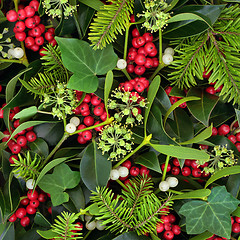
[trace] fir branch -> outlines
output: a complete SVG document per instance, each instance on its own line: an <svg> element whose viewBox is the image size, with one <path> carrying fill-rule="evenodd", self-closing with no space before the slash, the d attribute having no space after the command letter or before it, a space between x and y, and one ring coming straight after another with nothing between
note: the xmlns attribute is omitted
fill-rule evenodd
<svg viewBox="0 0 240 240"><path fill-rule="evenodd" d="M129 24L130 14L134 13L133 12L133 6L134 0L107 0L113 4L109 5L105 5L101 7L99 11L98 11L94 20L90 26L89 40L91 41L94 49L100 49L104 48L108 44L114 41L118 33L123 34L123 32Z"/></svg>

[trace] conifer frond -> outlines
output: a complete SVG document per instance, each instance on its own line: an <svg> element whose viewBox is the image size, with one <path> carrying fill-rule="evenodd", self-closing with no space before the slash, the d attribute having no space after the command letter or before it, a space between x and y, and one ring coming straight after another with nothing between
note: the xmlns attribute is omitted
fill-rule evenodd
<svg viewBox="0 0 240 240"><path fill-rule="evenodd" d="M203 70L211 71L212 73L209 79L209 82L215 82L215 89L223 85L220 95L229 102L233 100L233 104L240 104L240 70L239 66L240 58L240 9L238 4L224 9L216 23L214 24L213 29L194 37L187 38L183 40L177 40L172 42L173 45L177 44L176 52L178 54L170 67L174 70L169 75L169 80L173 82L173 84L181 88L188 88L197 84L197 79L203 80Z"/></svg>
<svg viewBox="0 0 240 240"><path fill-rule="evenodd" d="M43 166L42 165L42 158L36 153L35 153L33 158L33 153L32 152L31 154L29 150L24 158L19 153L18 156L19 160L15 160L14 158L14 164L10 164L15 168L11 171L15 174L20 175L18 176L24 179L24 180L35 179L37 178Z"/></svg>
<svg viewBox="0 0 240 240"><path fill-rule="evenodd" d="M106 187L101 188L99 187L96 192L93 192L93 196L91 198L92 201L98 204L100 211L99 215L95 217L98 220L102 220L104 225L107 224L106 229L110 229L111 232L115 232L119 233L123 232L134 231L139 235L142 235L148 232L156 232L156 226L159 221L160 223L159 215L163 215L164 213L162 210L164 207L173 205L169 198L164 202L156 196L153 192L153 184L150 178L145 176L136 178L134 180L130 180L130 182L127 186L127 189L122 190L122 196L118 195L114 200L114 193Z"/></svg>
<svg viewBox="0 0 240 240"><path fill-rule="evenodd" d="M52 227L52 231L58 234L58 236L56 237L54 237L54 239L71 240L81 239L82 237L82 233L78 231L75 231L78 229L78 225L73 223L79 218L79 214L73 213L69 213L64 211L55 219L55 223L50 227Z"/></svg>
<svg viewBox="0 0 240 240"><path fill-rule="evenodd" d="M118 33L122 34L126 27L129 23L130 16L133 12L133 8L134 0L107 0L113 4L109 5L105 5L101 7L99 11L98 11L94 20L90 26L89 40L91 41L94 49L103 49L108 44L114 41Z"/></svg>

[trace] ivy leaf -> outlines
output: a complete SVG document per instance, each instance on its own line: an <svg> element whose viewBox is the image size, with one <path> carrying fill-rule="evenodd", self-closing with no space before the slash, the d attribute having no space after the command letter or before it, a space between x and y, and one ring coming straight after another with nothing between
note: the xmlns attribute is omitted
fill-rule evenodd
<svg viewBox="0 0 240 240"><path fill-rule="evenodd" d="M69 195L65 192L63 192L67 189L71 189L77 186L80 181L80 176L79 172L76 171L72 171L69 166L65 164L61 164L54 168L53 174L48 174L43 177L39 183L39 187L44 191L51 194L51 200L53 204L53 206L56 206L68 201L69 199Z"/></svg>
<svg viewBox="0 0 240 240"><path fill-rule="evenodd" d="M207 230L215 234L225 238L230 239L231 235L231 219L230 215L237 207L240 201L235 198L226 190L225 186L220 186L213 188L210 195L206 201L202 201L196 200L185 203L178 212L186 217L186 228L188 234L199 234L204 232Z"/></svg>
<svg viewBox="0 0 240 240"><path fill-rule="evenodd" d="M97 90L99 82L97 75L102 75L106 74L109 70L113 70L117 63L118 56L114 52L113 48L110 44L104 50L98 50L94 51L87 42L82 40L56 37L58 43L62 54L62 58L64 66L73 73L68 83L68 88L76 90L83 91L89 93L95 92Z"/></svg>

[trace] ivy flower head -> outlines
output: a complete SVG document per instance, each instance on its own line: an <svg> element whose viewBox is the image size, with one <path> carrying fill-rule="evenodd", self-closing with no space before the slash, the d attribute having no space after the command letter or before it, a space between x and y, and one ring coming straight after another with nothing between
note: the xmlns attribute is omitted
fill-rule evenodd
<svg viewBox="0 0 240 240"><path fill-rule="evenodd" d="M98 148L102 150L102 154L107 153L109 153L109 160L113 161L117 161L118 160L132 150L133 141L131 130L127 129L126 126L122 126L122 125L116 122L114 122L104 127L100 135L100 138L98 144Z"/></svg>
<svg viewBox="0 0 240 240"><path fill-rule="evenodd" d="M8 50L11 49L13 50L14 46L15 45L11 43L11 39L9 38L7 38L4 36L7 32L8 34L9 29L8 28L4 28L2 32L1 34L0 32L0 52L2 56L2 58L10 58L14 57L10 54L9 54Z"/></svg>

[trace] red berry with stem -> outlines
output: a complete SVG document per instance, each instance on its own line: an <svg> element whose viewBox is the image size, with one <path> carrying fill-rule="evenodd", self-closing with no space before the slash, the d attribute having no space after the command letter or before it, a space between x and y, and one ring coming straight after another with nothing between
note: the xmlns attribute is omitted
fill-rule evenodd
<svg viewBox="0 0 240 240"><path fill-rule="evenodd" d="M83 139L86 141L88 141L92 139L92 135L91 131L87 130L88 131L84 131L82 134Z"/></svg>
<svg viewBox="0 0 240 240"><path fill-rule="evenodd" d="M94 123L94 118L92 116L89 116L85 117L83 121L86 126L92 126Z"/></svg>
<svg viewBox="0 0 240 240"><path fill-rule="evenodd" d="M29 190L27 193L27 196L29 200L37 200L38 199L38 195L39 195L37 191L35 189L34 193L33 190Z"/></svg>
<svg viewBox="0 0 240 240"><path fill-rule="evenodd" d="M135 59L138 54L137 52L129 52L128 55L128 59L132 61Z"/></svg>
<svg viewBox="0 0 240 240"><path fill-rule="evenodd" d="M137 37L136 42L140 48L142 46L146 43L146 41L144 37Z"/></svg>
<svg viewBox="0 0 240 240"><path fill-rule="evenodd" d="M34 37L40 37L42 33L40 28L38 27L34 27L32 30L32 35L33 33Z"/></svg>
<svg viewBox="0 0 240 240"><path fill-rule="evenodd" d="M172 174L176 176L179 175L180 171L180 168L175 166L175 167L172 168L171 173Z"/></svg>
<svg viewBox="0 0 240 240"><path fill-rule="evenodd" d="M138 39L136 37L132 39L132 46L135 48L139 48L141 46L138 45L136 40Z"/></svg>
<svg viewBox="0 0 240 240"><path fill-rule="evenodd" d="M18 219L17 218L15 214L14 212L11 217L9 219L8 218L9 222L14 222Z"/></svg>
<svg viewBox="0 0 240 240"><path fill-rule="evenodd" d="M152 68L153 66L153 60L150 58L146 58L146 61L144 65L146 68Z"/></svg>
<svg viewBox="0 0 240 240"><path fill-rule="evenodd" d="M141 54L145 56L146 58L147 54L145 50L144 47L140 47L137 52L137 54Z"/></svg>
<svg viewBox="0 0 240 240"><path fill-rule="evenodd" d="M43 24L39 24L38 26L41 30L42 33L45 32L45 26ZM48 29L48 31L49 31L49 30Z"/></svg>
<svg viewBox="0 0 240 240"><path fill-rule="evenodd" d="M192 160L191 163L191 167L194 168L198 168L199 166L199 165L196 160Z"/></svg>
<svg viewBox="0 0 240 240"><path fill-rule="evenodd" d="M21 146L18 144L14 144L11 148L12 153L17 154L21 151Z"/></svg>
<svg viewBox="0 0 240 240"><path fill-rule="evenodd" d="M128 64L126 69L128 73L133 73L134 71L134 65L132 64Z"/></svg>
<svg viewBox="0 0 240 240"><path fill-rule="evenodd" d="M152 58L153 62L153 67L158 67L159 63L158 59L156 58Z"/></svg>
<svg viewBox="0 0 240 240"><path fill-rule="evenodd" d="M137 28L134 28L132 31L132 35L135 39L135 37L140 37L140 34Z"/></svg>
<svg viewBox="0 0 240 240"><path fill-rule="evenodd" d="M36 22L35 22L34 18L30 17L31 18L27 18L25 21L25 24L27 28L32 29L36 26Z"/></svg>
<svg viewBox="0 0 240 240"><path fill-rule="evenodd" d="M160 217L164 224L166 223L170 223L170 219L169 215L163 215Z"/></svg>
<svg viewBox="0 0 240 240"><path fill-rule="evenodd" d="M23 198L20 202L21 205L27 206L29 203L29 199L27 198Z"/></svg>
<svg viewBox="0 0 240 240"><path fill-rule="evenodd" d="M29 37L26 37L25 41L25 45L28 49L29 48L35 44L35 41L33 37L28 36Z"/></svg>
<svg viewBox="0 0 240 240"><path fill-rule="evenodd" d="M19 136L17 139L17 144L18 144L22 147L26 146L27 142L27 138L24 136Z"/></svg>
<svg viewBox="0 0 240 240"><path fill-rule="evenodd" d="M165 231L163 235L163 237L167 240L172 240L174 238L174 234L170 229L169 231Z"/></svg>
<svg viewBox="0 0 240 240"><path fill-rule="evenodd" d="M36 25L36 26L40 24L41 20L42 19L38 16L36 15L34 16L33 17L35 21Z"/></svg>
<svg viewBox="0 0 240 240"><path fill-rule="evenodd" d="M23 32L25 29L25 23L21 21L19 21L15 24L15 28L16 28L18 32Z"/></svg>
<svg viewBox="0 0 240 240"><path fill-rule="evenodd" d="M174 223L176 220L176 219L175 215L170 213L168 216L169 217L169 221L170 223Z"/></svg>
<svg viewBox="0 0 240 240"><path fill-rule="evenodd" d="M167 172L170 172L171 170L171 165L169 163L167 167ZM164 162L161 166L162 171L164 171L165 165L165 164Z"/></svg>
<svg viewBox="0 0 240 240"><path fill-rule="evenodd" d="M195 168L192 170L192 174L194 178L195 176L197 178L201 177L202 174L200 169L199 168Z"/></svg>
<svg viewBox="0 0 240 240"><path fill-rule="evenodd" d="M205 150L206 150L210 147L208 145L200 144L199 145L200 149Z"/></svg>
<svg viewBox="0 0 240 240"><path fill-rule="evenodd" d="M204 70L203 74L203 78L209 79L209 78L211 75L211 71L205 70Z"/></svg>
<svg viewBox="0 0 240 240"><path fill-rule="evenodd" d="M32 200L30 201L29 206L33 207L33 208L37 208L39 205L40 204L39 200ZM39 199L39 197L40 195L38 196L38 199ZM42 198L40 197L40 198Z"/></svg>
<svg viewBox="0 0 240 240"><path fill-rule="evenodd" d="M167 231L172 229L172 224L170 223L165 223L164 225L164 229L167 230Z"/></svg>
<svg viewBox="0 0 240 240"><path fill-rule="evenodd" d="M143 165L140 169L140 175L149 175L150 171L149 169L144 166Z"/></svg>
<svg viewBox="0 0 240 240"><path fill-rule="evenodd" d="M140 75L144 74L146 69L145 68L144 66L137 65L134 69L135 74Z"/></svg>
<svg viewBox="0 0 240 240"><path fill-rule="evenodd" d="M26 17L26 13L24 9L19 9L21 10L17 10L19 11L17 12L19 20L24 20Z"/></svg>
<svg viewBox="0 0 240 240"><path fill-rule="evenodd" d="M31 215L36 213L36 208L31 207L33 206L28 205L26 208L26 212Z"/></svg>
<svg viewBox="0 0 240 240"><path fill-rule="evenodd" d="M130 175L136 177L134 176L138 176L140 172L139 168L134 166L130 168Z"/></svg>
<svg viewBox="0 0 240 240"><path fill-rule="evenodd" d="M157 49L156 48L148 54L148 56L153 57L155 57L157 54Z"/></svg>
<svg viewBox="0 0 240 240"><path fill-rule="evenodd" d="M134 88L137 92L143 92L145 88L144 84L140 82L137 82L137 83Z"/></svg>
<svg viewBox="0 0 240 240"><path fill-rule="evenodd" d="M17 218L21 218L20 219L24 217L25 215L26 217L26 210L23 208L18 208L15 214Z"/></svg>
<svg viewBox="0 0 240 240"><path fill-rule="evenodd" d="M144 33L143 36L145 38L146 42L152 42L153 40L153 35L150 33Z"/></svg>
<svg viewBox="0 0 240 240"><path fill-rule="evenodd" d="M178 167L180 166L179 160L177 158L173 158L173 164Z"/></svg>
<svg viewBox="0 0 240 240"><path fill-rule="evenodd" d="M104 108L101 106L97 106L95 107L93 112L95 116L101 116L104 112Z"/></svg>
<svg viewBox="0 0 240 240"><path fill-rule="evenodd" d="M33 7L35 11L38 11L39 5L40 3L36 0L32 0L29 4L29 6Z"/></svg>
<svg viewBox="0 0 240 240"><path fill-rule="evenodd" d="M28 133L27 131L26 137L29 142L34 142L35 141L37 137L35 133L33 131L29 131Z"/></svg>
<svg viewBox="0 0 240 240"><path fill-rule="evenodd" d="M149 54L154 51L156 50L156 49L155 45L151 42L149 42L145 44L144 49L147 54Z"/></svg>
<svg viewBox="0 0 240 240"><path fill-rule="evenodd" d="M216 127L213 127L212 130L212 136L214 136L218 135L218 131Z"/></svg>
<svg viewBox="0 0 240 240"><path fill-rule="evenodd" d="M95 95L95 97L94 95L91 99L91 104L95 106L99 105L101 102L101 98L99 98L99 97Z"/></svg>
<svg viewBox="0 0 240 240"><path fill-rule="evenodd" d="M48 31L47 31L44 36L47 41L52 41L54 38L54 34Z"/></svg>
<svg viewBox="0 0 240 240"><path fill-rule="evenodd" d="M44 43L44 38L41 36L35 38L35 43L39 46L43 45Z"/></svg>
<svg viewBox="0 0 240 240"><path fill-rule="evenodd" d="M7 19L9 22L13 22L17 21L18 17L18 15L16 11L15 10L11 10L9 11L8 11L6 15Z"/></svg>
<svg viewBox="0 0 240 240"><path fill-rule="evenodd" d="M21 219L20 224L24 227L28 226L30 224L30 220L29 217L25 217Z"/></svg>
<svg viewBox="0 0 240 240"><path fill-rule="evenodd" d="M125 82L123 86L124 91L132 91L134 87L130 82Z"/></svg>
<svg viewBox="0 0 240 240"><path fill-rule="evenodd" d="M81 144L85 144L87 142L83 137L82 135L79 135L77 139L78 143Z"/></svg>
<svg viewBox="0 0 240 240"><path fill-rule="evenodd" d="M189 176L191 173L191 169L188 167L183 167L182 170L182 175L185 176Z"/></svg>
<svg viewBox="0 0 240 240"><path fill-rule="evenodd" d="M137 65L141 65L140 66L145 64L146 60L145 56L142 54L138 54L135 58L135 62Z"/></svg>
<svg viewBox="0 0 240 240"><path fill-rule="evenodd" d="M221 125L218 129L218 134L221 135L227 135L230 131L230 127L226 124Z"/></svg>
<svg viewBox="0 0 240 240"><path fill-rule="evenodd" d="M172 105L178 101L180 99L178 97L172 96L170 97L170 101Z"/></svg>

